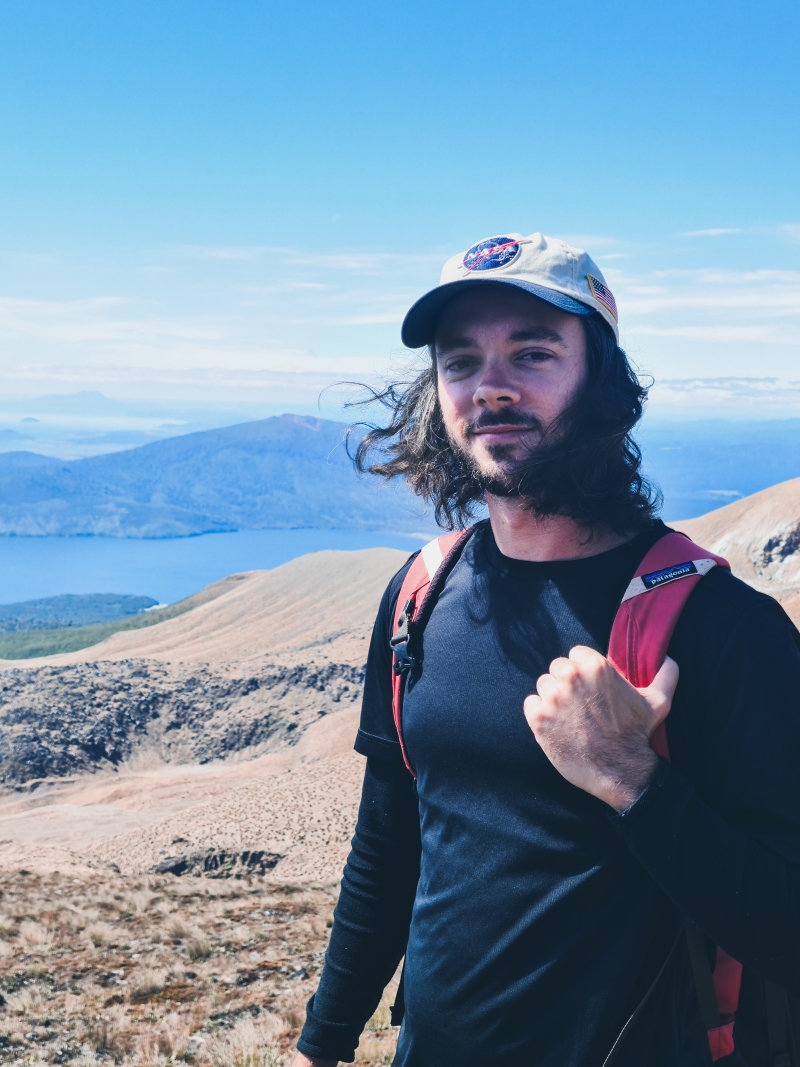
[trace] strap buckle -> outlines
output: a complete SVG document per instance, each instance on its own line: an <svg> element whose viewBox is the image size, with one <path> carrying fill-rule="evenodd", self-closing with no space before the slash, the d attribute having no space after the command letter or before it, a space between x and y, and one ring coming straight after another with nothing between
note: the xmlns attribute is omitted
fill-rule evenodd
<svg viewBox="0 0 800 1067"><path fill-rule="evenodd" d="M397 675L401 675L407 672L412 666L414 661L408 650L410 635L410 625L413 619L414 601L413 596L406 603L397 621L397 629L390 639L390 644L393 651L393 672Z"/></svg>

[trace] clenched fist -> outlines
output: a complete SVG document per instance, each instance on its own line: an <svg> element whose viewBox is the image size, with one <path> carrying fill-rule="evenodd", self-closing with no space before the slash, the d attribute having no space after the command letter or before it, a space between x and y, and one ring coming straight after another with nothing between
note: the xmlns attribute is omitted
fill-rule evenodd
<svg viewBox="0 0 800 1067"><path fill-rule="evenodd" d="M629 807L644 790L657 764L657 758L650 744L650 737L669 712L679 673L678 665L668 657L651 685L637 690L599 652L584 646L575 646L567 657L554 660L548 673L537 679L537 695L528 696L524 705L526 718L539 744L556 769L571 783L604 801L619 812Z"/></svg>

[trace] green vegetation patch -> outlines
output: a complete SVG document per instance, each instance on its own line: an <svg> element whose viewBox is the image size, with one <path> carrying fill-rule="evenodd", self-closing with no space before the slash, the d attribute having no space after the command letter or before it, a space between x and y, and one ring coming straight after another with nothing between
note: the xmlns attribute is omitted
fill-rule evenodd
<svg viewBox="0 0 800 1067"><path fill-rule="evenodd" d="M84 595L61 595L15 603L0 605L0 631L13 632L47 629L58 629L99 625L135 615L158 604L152 597L105 593Z"/></svg>
<svg viewBox="0 0 800 1067"><path fill-rule="evenodd" d="M0 660L18 660L42 657L77 651L98 644L118 632L146 628L179 616L203 604L215 599L230 589L235 582L245 579L246 575L234 575L172 605L98 625L11 633L0 633Z"/></svg>

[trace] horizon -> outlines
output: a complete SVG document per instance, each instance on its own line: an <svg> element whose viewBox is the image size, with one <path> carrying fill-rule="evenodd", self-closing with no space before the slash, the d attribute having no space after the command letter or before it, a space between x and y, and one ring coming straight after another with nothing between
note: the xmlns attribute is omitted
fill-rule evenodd
<svg viewBox="0 0 800 1067"><path fill-rule="evenodd" d="M329 393L315 404L224 400L211 401L122 399L110 397L96 389L0 398L0 456L19 451L71 461L135 449L169 438L286 416L320 419L353 426L378 413L378 408L361 409L358 418L348 418L348 406L341 393ZM800 423L800 414L766 415L712 409L710 415L693 407L679 412L648 405L634 436L671 429L673 433L694 432L701 438L716 426L724 434L735 429L743 438L755 432L776 438L790 423Z"/></svg>

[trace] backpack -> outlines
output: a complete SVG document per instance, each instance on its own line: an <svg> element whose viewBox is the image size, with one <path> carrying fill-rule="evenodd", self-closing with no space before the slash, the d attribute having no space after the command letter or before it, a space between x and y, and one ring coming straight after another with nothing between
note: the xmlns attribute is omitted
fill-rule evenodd
<svg viewBox="0 0 800 1067"><path fill-rule="evenodd" d="M695 545L682 533L670 532L658 540L644 556L626 590L612 626L607 658L634 687L648 687L663 664L677 620L695 586L715 565L730 569L726 560ZM476 527L440 536L426 545L414 559L404 579L398 597L391 640L393 654L392 683L394 721L405 767L416 777L405 746L402 727L402 711L407 675L414 662L414 643L424 629L438 595ZM742 965L717 946L713 946L700 929L687 920L684 930L703 1022L707 1031L712 1062L734 1053L734 1026L742 978ZM800 1005L773 983L764 981L770 1067L800 1067L793 1031L800 1039ZM625 1038L656 987L678 943L679 937L651 986L624 1027L602 1067L611 1067ZM664 722L652 735L651 744L658 755L670 759ZM402 1019L402 987L393 1014L393 1021Z"/></svg>

